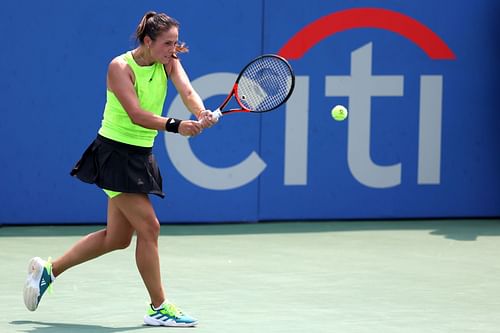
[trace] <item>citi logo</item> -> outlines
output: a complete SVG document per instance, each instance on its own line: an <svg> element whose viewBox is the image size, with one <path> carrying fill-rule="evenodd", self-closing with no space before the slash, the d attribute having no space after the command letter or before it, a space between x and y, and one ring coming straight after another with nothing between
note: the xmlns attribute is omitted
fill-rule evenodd
<svg viewBox="0 0 500 333"><path fill-rule="evenodd" d="M328 75L324 77L325 97L347 97L349 111L347 147L347 162L352 175L359 183L372 188L387 188L401 185L402 163L390 165L379 165L372 160L370 154L371 107L372 97L400 97L404 95L404 75L372 75L374 44L370 42L351 52L350 63L350 75ZM432 60L452 60L456 57L443 40L430 29L413 18L391 10L372 8L357 8L332 13L309 24L296 33L279 51L280 55L292 61L299 61L308 51L325 38L348 30L360 28L382 29L401 35L415 44ZM207 165L195 155L187 138L180 136L169 136L165 141L167 152L173 164L184 177L200 187L216 190L228 190L243 186L254 180L263 172L267 165L257 152L251 151L243 161L228 167L218 168ZM442 102L444 79L443 75L420 75L417 184L440 184ZM309 76L297 75L294 93L286 105L283 185L288 186L307 186L309 121L310 104L309 95ZM236 73L212 73L201 77L191 82L202 98L225 94L236 78ZM181 99L177 95L169 109L169 117L189 117L189 113L184 110Z"/></svg>
<svg viewBox="0 0 500 333"><path fill-rule="evenodd" d="M377 165L370 157L371 97L391 96L398 97L403 96L404 75L372 75L372 62L373 44L369 43L351 53L351 72L349 76L325 76L325 96L348 97L350 113L348 128L348 165L352 174L360 183L373 188L385 188L397 186L401 183L401 163L385 166ZM329 36L347 30L359 28L371 28L387 30L403 36L417 45L433 60L454 60L455 56L445 43L432 30L410 17L390 10L370 8L359 8L334 13L319 19L304 28L289 40L279 53L287 59L299 59L312 47ZM421 75L420 80L418 174L417 184L439 184L440 180L443 75ZM287 126L294 129L294 134L285 140L285 182L287 184L304 185L307 181L307 133L299 133L304 123L308 123L308 76L298 78L294 94L287 105Z"/></svg>

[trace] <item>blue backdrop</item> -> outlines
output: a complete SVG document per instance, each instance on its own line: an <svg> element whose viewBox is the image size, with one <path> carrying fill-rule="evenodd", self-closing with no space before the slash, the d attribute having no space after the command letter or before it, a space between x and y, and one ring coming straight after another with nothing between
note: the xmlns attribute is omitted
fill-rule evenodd
<svg viewBox="0 0 500 333"><path fill-rule="evenodd" d="M4 32L4 47L0 57L2 106L0 128L2 146L0 206L0 223L87 223L106 221L106 196L98 189L69 177L69 171L98 130L105 100L105 75L110 59L134 47L132 35L145 10L164 11L181 22L180 39L188 43L191 52L181 58L193 83L209 108L216 108L230 87L238 71L251 59L263 53L279 53L289 59L298 77L295 93L284 108L264 115L233 115L222 118L221 123L193 139L159 133L154 150L161 166L167 199L152 199L161 222L196 222L384 218L463 217L500 217L500 119L496 104L500 84L498 2L493 0L467 1L406 1L402 2L346 1L311 0L306 2L253 0L236 7L231 0L190 1L56 1L11 1L2 3L0 26ZM171 84L164 114L184 118L188 115ZM348 121L336 122L330 116L330 109L337 104L345 104L350 110Z"/></svg>

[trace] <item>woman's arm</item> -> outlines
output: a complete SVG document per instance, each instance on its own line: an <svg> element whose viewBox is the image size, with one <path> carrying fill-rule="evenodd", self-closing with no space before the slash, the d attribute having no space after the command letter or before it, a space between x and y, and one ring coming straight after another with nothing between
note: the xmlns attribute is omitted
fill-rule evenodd
<svg viewBox="0 0 500 333"><path fill-rule="evenodd" d="M183 102L187 109L200 121L204 128L213 126L218 120L212 116L211 112L207 111L201 98L192 86L187 74L183 68L181 62L177 59L172 59L172 62L166 66L166 70L176 89L180 95Z"/></svg>
<svg viewBox="0 0 500 333"><path fill-rule="evenodd" d="M182 100L187 109L198 119L200 119L201 113L205 108L202 100L198 94L193 88L189 79L181 63L178 59L172 59L171 63L166 66L167 72Z"/></svg>

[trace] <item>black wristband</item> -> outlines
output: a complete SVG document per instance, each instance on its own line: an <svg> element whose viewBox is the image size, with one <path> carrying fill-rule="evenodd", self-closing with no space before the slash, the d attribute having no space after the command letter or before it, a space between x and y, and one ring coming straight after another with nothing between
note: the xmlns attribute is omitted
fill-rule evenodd
<svg viewBox="0 0 500 333"><path fill-rule="evenodd" d="M179 131L179 127L181 123L182 120L174 118L168 118L168 119L165 125L165 129L167 132L178 133Z"/></svg>

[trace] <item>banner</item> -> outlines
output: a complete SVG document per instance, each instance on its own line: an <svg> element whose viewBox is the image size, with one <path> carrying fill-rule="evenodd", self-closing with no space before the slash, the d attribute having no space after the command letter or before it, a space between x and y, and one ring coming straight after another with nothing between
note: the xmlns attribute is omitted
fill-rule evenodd
<svg viewBox="0 0 500 333"><path fill-rule="evenodd" d="M72 179L68 173L99 129L105 100L107 66L113 58L135 47L133 32L146 10L165 12L180 21L180 39L188 44L190 52L182 56L182 63L207 108L214 110L228 93L241 67L260 54L275 53L288 58L296 74L296 88L290 100L279 110L263 114L237 114L224 116L217 125L192 139L164 132L157 136L154 151L160 165L166 199L152 198L160 222L226 222L287 220L382 219L478 217L500 217L500 120L495 102L500 79L498 35L500 28L495 16L500 6L496 1L456 2L415 1L374 6L371 1L322 1L294 2L255 0L236 7L230 0L170 2L152 1L146 3L90 0L83 2L53 1L46 3L26 1L4 3L0 23L8 38L0 65L4 78L2 85L3 102L0 134L2 141L2 188L0 196L0 224L46 223L105 223L107 198L99 188ZM190 117L171 81L163 115L184 119ZM331 118L330 110L338 104L348 107L349 117L342 123Z"/></svg>

